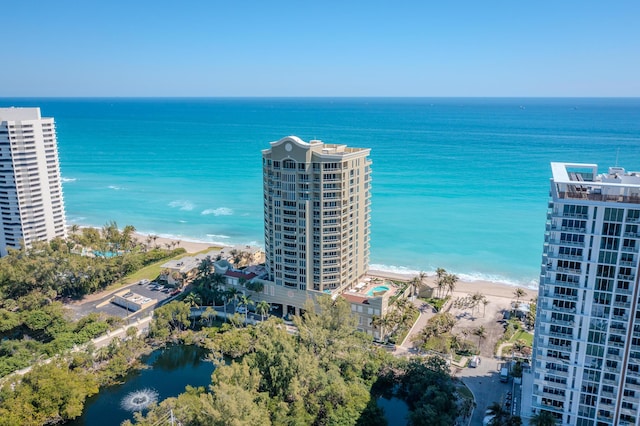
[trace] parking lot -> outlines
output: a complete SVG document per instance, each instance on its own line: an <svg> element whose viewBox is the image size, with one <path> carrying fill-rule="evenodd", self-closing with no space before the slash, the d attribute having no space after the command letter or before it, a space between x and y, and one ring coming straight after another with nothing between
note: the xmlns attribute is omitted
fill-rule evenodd
<svg viewBox="0 0 640 426"><path fill-rule="evenodd" d="M110 302L115 294L127 290L145 297L157 300L159 305L171 296L173 289L169 289L152 282L132 284L110 292L96 300L83 302L81 301L66 306L73 312L75 319L81 318L93 312L103 313L124 318L134 313L132 310L123 307Z"/></svg>

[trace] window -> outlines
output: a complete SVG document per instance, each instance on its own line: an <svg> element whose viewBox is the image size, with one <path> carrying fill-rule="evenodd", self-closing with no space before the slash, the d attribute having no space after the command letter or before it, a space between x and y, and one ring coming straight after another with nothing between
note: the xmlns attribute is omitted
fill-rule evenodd
<svg viewBox="0 0 640 426"><path fill-rule="evenodd" d="M624 213L624 209L609 208L605 208L604 219L606 221L618 222L622 222L623 220Z"/></svg>

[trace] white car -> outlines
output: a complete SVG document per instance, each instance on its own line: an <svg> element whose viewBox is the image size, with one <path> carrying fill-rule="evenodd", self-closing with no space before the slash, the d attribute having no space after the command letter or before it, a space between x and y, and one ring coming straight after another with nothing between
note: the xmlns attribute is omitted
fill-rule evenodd
<svg viewBox="0 0 640 426"><path fill-rule="evenodd" d="M241 314L247 314L248 311L246 306L238 306L235 311L236 313Z"/></svg>

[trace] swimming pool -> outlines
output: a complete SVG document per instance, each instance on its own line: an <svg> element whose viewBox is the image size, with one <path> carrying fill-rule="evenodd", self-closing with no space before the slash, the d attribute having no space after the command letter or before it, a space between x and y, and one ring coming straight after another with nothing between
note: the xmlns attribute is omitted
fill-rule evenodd
<svg viewBox="0 0 640 426"><path fill-rule="evenodd" d="M377 293L383 293L389 290L389 287L387 286L381 285L383 286L377 286L367 292L367 296L373 296Z"/></svg>

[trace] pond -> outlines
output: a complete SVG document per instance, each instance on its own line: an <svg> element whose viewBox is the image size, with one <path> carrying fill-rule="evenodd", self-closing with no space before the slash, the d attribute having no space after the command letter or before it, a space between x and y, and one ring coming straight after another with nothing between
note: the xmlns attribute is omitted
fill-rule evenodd
<svg viewBox="0 0 640 426"><path fill-rule="evenodd" d="M383 397L379 397L377 400L377 405L384 410L384 416L387 421L389 426L405 426L408 424L409 408L405 401L396 397L387 398Z"/></svg>
<svg viewBox="0 0 640 426"><path fill-rule="evenodd" d="M131 373L123 379L123 384L102 388L100 392L87 400L82 416L65 424L75 426L107 426L118 425L125 420L133 418L133 412L138 408L142 407L152 400L162 401L167 398L176 396L183 392L187 385L196 386L208 386L211 381L211 375L214 369L213 363L204 359L207 353L205 349L195 346L172 345L165 348L156 350L142 360L149 368Z"/></svg>

